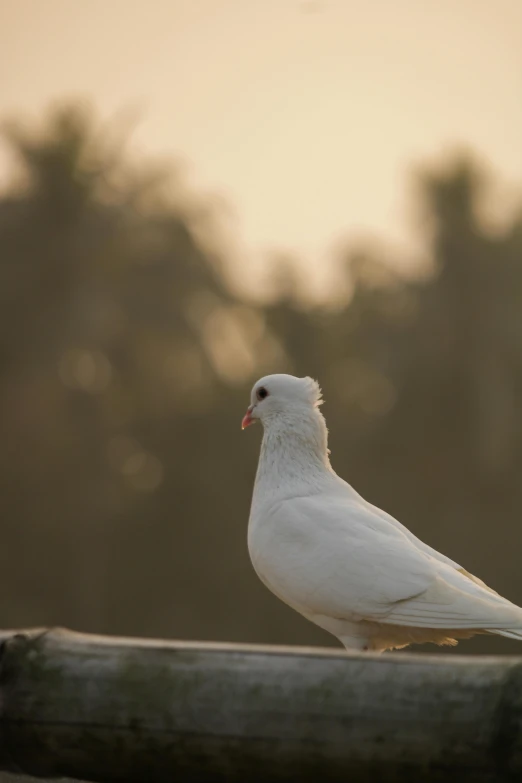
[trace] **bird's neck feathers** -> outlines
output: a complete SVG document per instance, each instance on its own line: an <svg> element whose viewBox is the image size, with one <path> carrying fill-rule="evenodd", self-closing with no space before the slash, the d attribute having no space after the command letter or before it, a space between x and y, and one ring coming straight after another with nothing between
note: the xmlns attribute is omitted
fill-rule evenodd
<svg viewBox="0 0 522 783"><path fill-rule="evenodd" d="M270 487L270 494L288 491L290 496L301 491L305 494L313 493L315 488L319 489L330 476L334 475L329 460L327 442L328 433L325 420L318 407L307 409L299 409L279 414L264 422L264 431L254 493L254 499L263 492L262 487Z"/></svg>

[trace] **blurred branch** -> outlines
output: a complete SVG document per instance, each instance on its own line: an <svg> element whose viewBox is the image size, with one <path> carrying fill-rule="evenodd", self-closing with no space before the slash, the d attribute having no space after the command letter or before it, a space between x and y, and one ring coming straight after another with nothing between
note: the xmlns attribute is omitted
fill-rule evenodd
<svg viewBox="0 0 522 783"><path fill-rule="evenodd" d="M318 649L236 646L86 636L61 630L3 633L0 678L0 768L42 776L68 776L98 781L246 781L422 780L499 781L519 779L522 772L522 658L456 658L420 655L355 655Z"/></svg>

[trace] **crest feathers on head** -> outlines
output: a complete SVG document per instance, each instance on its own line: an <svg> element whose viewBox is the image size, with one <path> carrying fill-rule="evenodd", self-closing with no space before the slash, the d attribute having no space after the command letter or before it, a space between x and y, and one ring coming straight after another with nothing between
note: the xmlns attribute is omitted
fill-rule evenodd
<svg viewBox="0 0 522 783"><path fill-rule="evenodd" d="M311 400L316 408L323 404L324 400L322 398L322 391L317 381L307 376L304 380L307 382L307 386L309 390L311 399Z"/></svg>

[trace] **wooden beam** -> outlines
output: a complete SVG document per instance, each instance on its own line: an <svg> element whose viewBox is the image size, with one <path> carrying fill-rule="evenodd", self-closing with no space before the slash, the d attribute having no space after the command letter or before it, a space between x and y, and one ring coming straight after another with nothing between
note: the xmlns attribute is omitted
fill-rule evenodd
<svg viewBox="0 0 522 783"><path fill-rule="evenodd" d="M59 630L0 633L0 769L48 777L65 776L94 781L236 783L359 781L459 781L522 781L522 658L398 654L350 654L335 650L172 642L90 636Z"/></svg>

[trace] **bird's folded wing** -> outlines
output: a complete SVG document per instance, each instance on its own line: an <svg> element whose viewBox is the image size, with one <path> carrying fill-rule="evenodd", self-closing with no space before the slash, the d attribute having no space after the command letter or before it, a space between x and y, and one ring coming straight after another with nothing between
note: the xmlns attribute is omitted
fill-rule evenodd
<svg viewBox="0 0 522 783"><path fill-rule="evenodd" d="M388 522L405 534L408 539L413 542L416 548L428 555L437 561L451 566L468 578L488 591L497 594L495 590L485 584L482 580L470 573L456 562L440 552L431 547L417 537L407 528L386 512L371 504L359 495L358 499L362 505L378 516L382 519Z"/></svg>
<svg viewBox="0 0 522 783"><path fill-rule="evenodd" d="M414 541L397 527L373 512L371 507L333 495L330 499L324 495L298 498L286 501L273 511L274 529L279 530L279 558L287 564L285 569L276 566L271 576L275 587L293 603L302 607L307 613L349 620L358 619L419 627L462 629L469 628L489 629L522 627L522 610L466 576L456 567L436 559L417 547Z"/></svg>

